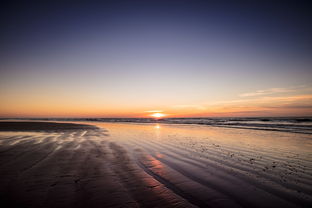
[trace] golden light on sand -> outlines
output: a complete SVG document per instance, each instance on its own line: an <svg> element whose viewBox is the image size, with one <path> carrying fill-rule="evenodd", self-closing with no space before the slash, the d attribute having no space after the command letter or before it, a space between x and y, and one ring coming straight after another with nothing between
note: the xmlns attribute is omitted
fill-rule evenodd
<svg viewBox="0 0 312 208"><path fill-rule="evenodd" d="M161 118L167 115L163 114L164 113L152 113L154 114L149 115L155 118Z"/></svg>

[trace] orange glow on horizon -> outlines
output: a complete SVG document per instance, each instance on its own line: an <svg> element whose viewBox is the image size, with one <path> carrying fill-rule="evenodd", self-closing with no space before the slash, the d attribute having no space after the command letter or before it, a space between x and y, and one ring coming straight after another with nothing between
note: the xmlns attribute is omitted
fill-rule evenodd
<svg viewBox="0 0 312 208"><path fill-rule="evenodd" d="M28 95L17 97L6 94L0 104L0 117L8 118L35 117L75 117L82 118L86 117L105 118L152 118L157 119L173 117L237 117L274 116L312 116L312 109L310 104L312 100L312 94L304 94L277 96L265 96L246 98L240 98L215 102L184 105L164 105L156 104L152 106L134 100L133 103L102 101L95 101L91 99L66 98L61 96L57 99L53 96L46 95L46 94L35 96ZM157 109L155 110L146 110L148 109Z"/></svg>

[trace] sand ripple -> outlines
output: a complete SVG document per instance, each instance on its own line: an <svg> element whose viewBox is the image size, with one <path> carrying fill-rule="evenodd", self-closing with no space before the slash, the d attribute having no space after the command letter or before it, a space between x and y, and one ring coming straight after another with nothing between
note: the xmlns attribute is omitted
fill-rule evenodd
<svg viewBox="0 0 312 208"><path fill-rule="evenodd" d="M94 123L98 127L85 125L46 125L27 124L26 129L22 126L9 128L10 132L0 132L0 200L12 207L310 207L312 203L312 164L311 155L312 139L310 135L288 133L219 128L215 127L195 127L191 125L158 125L156 129L154 124L124 124Z"/></svg>

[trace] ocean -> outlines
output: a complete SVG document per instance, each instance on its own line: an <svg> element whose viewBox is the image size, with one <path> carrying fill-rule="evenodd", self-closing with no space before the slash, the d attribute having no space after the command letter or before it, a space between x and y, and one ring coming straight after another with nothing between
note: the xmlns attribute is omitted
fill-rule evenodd
<svg viewBox="0 0 312 208"><path fill-rule="evenodd" d="M278 131L309 134L312 134L312 117L224 117L220 118L214 117L201 117L199 118L164 118L160 119L148 118L28 118L25 120L43 120L66 121L83 121L106 122L115 122L150 123L156 123L179 124L184 124L205 125L221 127L233 128L248 129L261 130Z"/></svg>

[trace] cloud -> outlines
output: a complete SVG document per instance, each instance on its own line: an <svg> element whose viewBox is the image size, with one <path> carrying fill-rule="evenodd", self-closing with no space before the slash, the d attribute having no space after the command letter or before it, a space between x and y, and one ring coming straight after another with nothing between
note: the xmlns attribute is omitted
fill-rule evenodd
<svg viewBox="0 0 312 208"><path fill-rule="evenodd" d="M161 110L148 110L150 111L145 111L143 112L150 113L160 113L165 111Z"/></svg>
<svg viewBox="0 0 312 208"><path fill-rule="evenodd" d="M296 90L292 88L269 88L271 89L260 90L256 90L258 91L245 93L238 95L241 97L248 97L257 96L268 95L272 94L281 93L293 92Z"/></svg>
<svg viewBox="0 0 312 208"><path fill-rule="evenodd" d="M312 88L304 85L287 88L272 88L264 90L259 90L255 92L242 94L242 96L235 99L223 100L212 102L206 102L195 104L175 105L168 109L166 109L176 115L191 116L265 116L286 116L293 115L295 116L312 115ZM290 92L292 93L285 93Z"/></svg>
<svg viewBox="0 0 312 208"><path fill-rule="evenodd" d="M224 101L221 101L213 103L213 106L235 106L243 104L246 105L258 105L256 106L263 104L272 104L283 103L287 104L297 102L311 102L312 98L312 94L303 94L303 95L283 96L273 97L267 96L254 98L244 99L240 99Z"/></svg>

